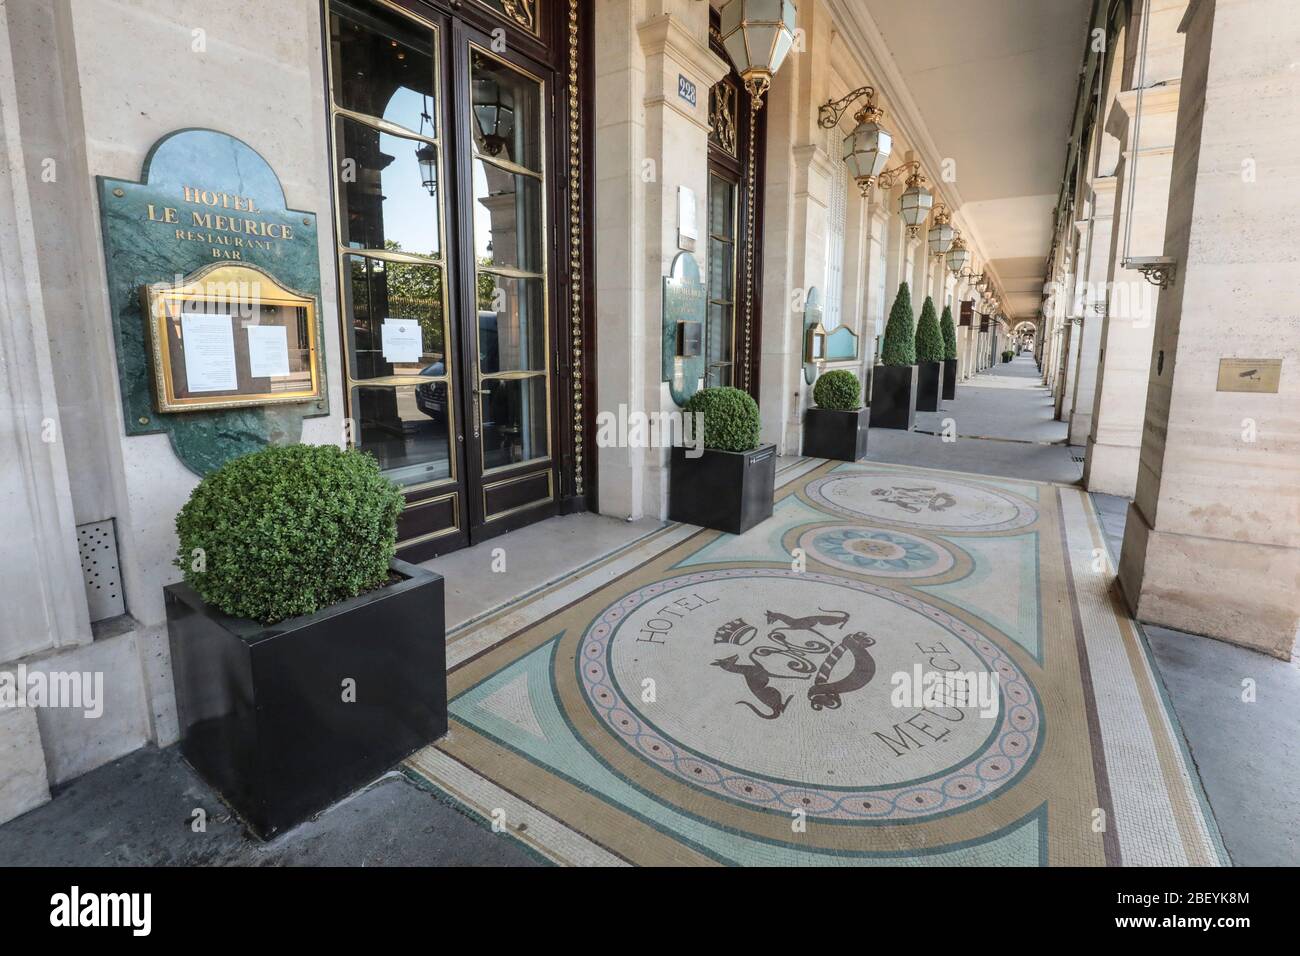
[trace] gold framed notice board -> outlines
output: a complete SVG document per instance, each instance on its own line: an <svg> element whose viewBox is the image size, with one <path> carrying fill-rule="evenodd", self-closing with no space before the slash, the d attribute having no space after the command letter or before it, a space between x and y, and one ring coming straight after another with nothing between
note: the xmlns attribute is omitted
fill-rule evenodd
<svg viewBox="0 0 1300 956"><path fill-rule="evenodd" d="M289 290L261 269L246 265L213 264L172 284L154 282L141 290L148 323L156 411L164 413L311 401L322 398L315 298Z"/></svg>

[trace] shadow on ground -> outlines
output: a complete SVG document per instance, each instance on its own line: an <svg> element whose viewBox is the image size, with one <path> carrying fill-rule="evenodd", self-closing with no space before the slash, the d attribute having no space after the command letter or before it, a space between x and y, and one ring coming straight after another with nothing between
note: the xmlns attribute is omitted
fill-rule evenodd
<svg viewBox="0 0 1300 956"><path fill-rule="evenodd" d="M0 827L0 865L9 866L232 866L468 866L537 865L537 859L510 835L498 834L394 771L298 827L265 844L248 835L217 796L183 761L177 748L146 748L84 775L60 790L52 801ZM206 814L206 832L193 832L196 809Z"/></svg>

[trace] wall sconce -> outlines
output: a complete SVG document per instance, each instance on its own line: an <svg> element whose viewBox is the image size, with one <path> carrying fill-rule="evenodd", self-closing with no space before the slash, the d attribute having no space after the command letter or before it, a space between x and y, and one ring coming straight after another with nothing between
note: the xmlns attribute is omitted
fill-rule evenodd
<svg viewBox="0 0 1300 956"><path fill-rule="evenodd" d="M793 0L729 0L720 10L720 35L722 44L755 101L761 106L762 98L793 45L797 11Z"/></svg>
<svg viewBox="0 0 1300 956"><path fill-rule="evenodd" d="M963 238L957 234L946 256L946 262L949 269L955 277L961 278L971 260L971 252L967 249Z"/></svg>
<svg viewBox="0 0 1300 956"><path fill-rule="evenodd" d="M879 122L884 113L875 103L875 89L870 86L864 86L850 92L840 99L829 101L819 108L819 126L826 129L835 128L853 101L865 97L867 102L855 114L856 126L845 141L844 161L860 189L863 198L867 197L872 186L884 168L892 152L892 136Z"/></svg>
<svg viewBox="0 0 1300 956"><path fill-rule="evenodd" d="M924 185L926 180L920 169L920 163L916 161L908 161L890 170L885 171L877 178L882 189L892 188L904 171L911 171L906 182L907 187L900 198L900 213L908 228L908 236L913 239L918 238L921 225L927 220L934 202L934 197Z"/></svg>
<svg viewBox="0 0 1300 956"><path fill-rule="evenodd" d="M941 202L934 209L934 223L929 230L927 238L930 253L939 258L944 257L950 250L953 245L957 235L956 231L951 225L951 214L945 204Z"/></svg>

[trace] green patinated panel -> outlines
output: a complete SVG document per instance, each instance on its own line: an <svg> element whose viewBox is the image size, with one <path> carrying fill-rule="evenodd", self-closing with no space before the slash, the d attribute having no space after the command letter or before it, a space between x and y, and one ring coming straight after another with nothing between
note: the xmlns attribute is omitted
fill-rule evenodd
<svg viewBox="0 0 1300 956"><path fill-rule="evenodd" d="M317 301L317 342L325 342L320 311L320 275L315 213L288 209L279 179L266 161L248 145L231 136L211 130L190 129L173 132L157 142L145 160L140 183L97 176L109 294L126 435L166 433L179 459L192 471L202 476L231 458L274 444L292 443L300 439L303 418L329 414L327 389L320 399L298 404L161 414L155 412L146 318L141 295L142 286L159 282L171 283L215 262L259 266L286 287ZM321 379L327 381L323 347L319 356Z"/></svg>
<svg viewBox="0 0 1300 956"><path fill-rule="evenodd" d="M707 288L701 280L698 265L692 253L678 253L672 264L671 274L663 279L662 336L662 379L669 384L673 401L680 406L697 391L705 369L705 357L702 338L707 312ZM695 323L694 329L699 335L700 346L695 355L684 356L678 354L679 326L683 323Z"/></svg>
<svg viewBox="0 0 1300 956"><path fill-rule="evenodd" d="M858 358L858 336L847 326L842 325L827 334L826 345L826 357L828 362L850 361Z"/></svg>

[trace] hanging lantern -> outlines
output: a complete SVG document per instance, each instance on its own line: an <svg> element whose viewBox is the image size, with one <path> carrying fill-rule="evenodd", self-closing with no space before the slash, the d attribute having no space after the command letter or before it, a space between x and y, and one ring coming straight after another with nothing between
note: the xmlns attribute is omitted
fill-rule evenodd
<svg viewBox="0 0 1300 956"><path fill-rule="evenodd" d="M956 237L956 231L951 225L951 215L945 206L941 204L935 212L935 221L930 229L927 237L930 254L941 257L948 253L953 244Z"/></svg>
<svg viewBox="0 0 1300 956"><path fill-rule="evenodd" d="M793 45L797 11L793 0L729 0L720 10L720 31L721 41L737 71L754 97L760 100Z"/></svg>
<svg viewBox="0 0 1300 956"><path fill-rule="evenodd" d="M884 112L869 104L856 114L857 125L845 142L844 161L865 198L889 159L892 151L892 135L877 122Z"/></svg>
<svg viewBox="0 0 1300 956"><path fill-rule="evenodd" d="M475 77L473 84L472 107L479 133L478 138L480 148L489 155L498 156L513 142L514 134L515 111L513 94L502 86L489 72Z"/></svg>
<svg viewBox="0 0 1300 956"><path fill-rule="evenodd" d="M919 234L920 226L927 220L934 201L933 194L923 186L925 179L917 170L908 178L907 187L900 198L900 213L908 228L909 237L916 238Z"/></svg>
<svg viewBox="0 0 1300 956"><path fill-rule="evenodd" d="M947 266L954 275L960 275L967 266L971 257L971 252L966 248L964 239L957 235L946 255Z"/></svg>
<svg viewBox="0 0 1300 956"><path fill-rule="evenodd" d="M431 144L424 143L415 152L421 176L422 185L428 192L430 196L437 196L437 148Z"/></svg>

